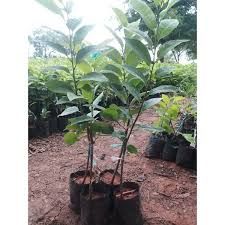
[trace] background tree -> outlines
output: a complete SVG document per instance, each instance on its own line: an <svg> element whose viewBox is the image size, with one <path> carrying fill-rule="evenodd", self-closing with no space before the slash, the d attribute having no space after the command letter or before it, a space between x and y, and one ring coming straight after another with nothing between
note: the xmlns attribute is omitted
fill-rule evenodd
<svg viewBox="0 0 225 225"><path fill-rule="evenodd" d="M162 39L161 42L162 44L168 40L183 39L188 39L189 42L181 44L172 51L172 53L176 62L179 62L181 57L182 53L186 53L189 59L197 59L197 0L180 0L174 5L177 6L170 9L167 18L177 18L180 22L177 28L167 37ZM143 31L148 31L149 36L153 35L151 29L150 31L141 18L139 14L129 7L127 13L129 23L136 21L140 19L140 23L139 28ZM154 3L154 0L142 0L146 3L151 7L154 13L156 13L157 9Z"/></svg>

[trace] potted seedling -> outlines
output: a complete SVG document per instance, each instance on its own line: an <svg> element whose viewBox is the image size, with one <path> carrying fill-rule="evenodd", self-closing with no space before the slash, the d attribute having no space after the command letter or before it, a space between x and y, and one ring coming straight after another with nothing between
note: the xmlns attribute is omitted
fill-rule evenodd
<svg viewBox="0 0 225 225"><path fill-rule="evenodd" d="M29 135L29 139L37 136L37 134L36 123L37 119L34 113L29 109L28 110L28 126L29 130L28 135Z"/></svg>
<svg viewBox="0 0 225 225"><path fill-rule="evenodd" d="M48 111L46 107L43 107L41 111L40 118L38 122L38 126L39 134L41 137L48 137L50 135L49 126L49 119L50 111Z"/></svg>
<svg viewBox="0 0 225 225"><path fill-rule="evenodd" d="M73 5L71 1L46 1L36 0L41 4L60 16L65 22L68 32L64 33L60 31L51 30L57 36L56 41L47 41L47 44L61 55L63 55L67 58L70 65L67 67L59 65L48 67L49 70L57 71L72 78L66 81L62 78L49 80L46 84L49 90L62 96L57 102L57 104L66 106L59 116L64 117L71 116L75 117L69 119L69 124L66 128L67 132L64 137L65 142L72 145L82 133L86 133L89 144L88 149L87 166L85 171L78 171L70 175L70 200L77 212L81 211L81 219L83 224L102 224L106 217L105 213L108 209L107 204L108 198L101 186L103 185L92 184L94 180L93 167L93 151L96 133L107 133L112 132L112 126L107 123L101 122L96 119L99 113L102 108L98 104L104 93L95 98L99 85L109 80L102 74L94 71L85 59L93 52L97 50L100 46L93 45L85 46L83 42L88 33L93 27L92 25L81 25L81 19L73 18L71 14ZM80 199L81 190L83 191ZM98 210L102 210L102 213Z"/></svg>
<svg viewBox="0 0 225 225"><path fill-rule="evenodd" d="M177 153L176 160L176 164L183 167L187 168L194 169L196 170L197 156L197 132L195 128L194 132L194 136L193 134L186 133L181 133L181 134L185 139L185 141L180 142L179 147Z"/></svg>
<svg viewBox="0 0 225 225"><path fill-rule="evenodd" d="M180 131L183 133L188 133L194 135L194 130L196 129L197 125L197 114L196 99L192 98L188 101L188 102L182 114L181 127Z"/></svg>
<svg viewBox="0 0 225 225"><path fill-rule="evenodd" d="M110 183L113 187L116 175L120 165L120 185L118 189L114 191L114 204L117 214L125 225L136 225L143 224L140 207L139 185L134 182L124 182L123 175L124 161L127 152L132 153L137 153L137 148L133 145L129 144L130 137L137 121L143 111L159 103L162 98L149 98L157 94L177 91L175 87L166 85L153 88L153 77L155 64L162 58L172 49L185 41L181 40L173 40L160 45L160 40L165 37L175 29L179 21L172 19L164 19L168 10L175 4L170 2L165 4L159 1L154 1L158 9L155 15L149 6L141 0L131 0L130 4L141 16L147 26L153 33L152 38L149 37L147 33L143 32L138 29L139 21L129 24L126 17L120 9L113 9L122 28L124 38L122 38L108 26L108 29L116 39L120 46L120 50L113 48L109 52L109 56L116 64L110 65L102 72L109 80L109 87L113 92L121 101L122 105L113 104L101 112L102 117L107 120L114 121L120 128L113 133L113 137L118 137L121 142L121 148L116 167L111 176L112 178Z"/></svg>
<svg viewBox="0 0 225 225"><path fill-rule="evenodd" d="M177 96L170 97L166 95L162 95L162 100L157 111L159 115L159 119L155 124L155 125L164 129L165 144L162 153L162 159L169 161L174 161L176 160L176 156L179 143L179 140L183 138L178 134L179 129L179 125L175 126L177 122L180 115L181 107L181 101L185 99L183 98L185 97Z"/></svg>

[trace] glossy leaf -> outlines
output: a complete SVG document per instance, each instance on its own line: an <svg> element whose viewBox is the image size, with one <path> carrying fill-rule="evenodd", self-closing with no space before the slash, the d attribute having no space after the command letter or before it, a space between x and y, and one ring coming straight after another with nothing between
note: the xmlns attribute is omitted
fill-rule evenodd
<svg viewBox="0 0 225 225"><path fill-rule="evenodd" d="M61 9L57 6L54 0L34 0L52 12L61 16L63 16Z"/></svg>
<svg viewBox="0 0 225 225"><path fill-rule="evenodd" d="M131 52L130 50L126 57L126 64L136 67L142 60L140 58L132 49Z"/></svg>
<svg viewBox="0 0 225 225"><path fill-rule="evenodd" d="M63 96L63 97L59 99L56 103L56 105L65 104L70 102L68 98L65 96Z"/></svg>
<svg viewBox="0 0 225 225"><path fill-rule="evenodd" d="M74 125L82 123L89 122L95 120L93 118L86 115L82 115L84 116L80 116L75 118L69 119L69 122L72 124L70 125Z"/></svg>
<svg viewBox="0 0 225 225"><path fill-rule="evenodd" d="M113 31L110 27L106 26L105 26L110 32L118 42L123 50L123 42L121 38L117 35L115 31Z"/></svg>
<svg viewBox="0 0 225 225"><path fill-rule="evenodd" d="M153 44L152 40L151 39L148 35L147 32L140 31L139 29L131 28L124 28L127 30L135 34L136 34L147 42L148 46L148 47L152 48Z"/></svg>
<svg viewBox="0 0 225 225"><path fill-rule="evenodd" d="M66 24L69 29L73 31L74 30L78 27L82 20L81 19L73 18L72 19L68 19Z"/></svg>
<svg viewBox="0 0 225 225"><path fill-rule="evenodd" d="M76 58L77 65L79 63L87 56L97 49L98 48L94 45L89 45L91 46L87 46L78 51Z"/></svg>
<svg viewBox="0 0 225 225"><path fill-rule="evenodd" d="M91 117L95 117L101 112L97 110L93 110L93 115L92 112L88 113L87 116Z"/></svg>
<svg viewBox="0 0 225 225"><path fill-rule="evenodd" d="M121 25L123 25L125 28L128 24L128 21L126 15L123 13L124 12L117 8L112 8L117 17L117 18Z"/></svg>
<svg viewBox="0 0 225 225"><path fill-rule="evenodd" d="M87 100L89 104L91 104L94 98L94 91L90 85L89 84L85 84L81 87L82 95L86 100Z"/></svg>
<svg viewBox="0 0 225 225"><path fill-rule="evenodd" d="M102 74L104 74L104 75L110 82L111 83L117 84L121 84L118 74L113 71L107 70L104 70L100 71Z"/></svg>
<svg viewBox="0 0 225 225"><path fill-rule="evenodd" d="M64 142L69 145L71 145L75 143L77 141L78 141L77 135L73 132L67 132L64 136Z"/></svg>
<svg viewBox="0 0 225 225"><path fill-rule="evenodd" d="M159 59L163 58L168 52L172 50L177 46L182 43L189 41L187 40L170 40L172 41L168 41L161 45L159 49L157 54Z"/></svg>
<svg viewBox="0 0 225 225"><path fill-rule="evenodd" d="M81 43L85 38L89 32L93 29L94 26L92 25L86 25L84 26L83 26L77 30L74 36L74 39L73 40L75 44Z"/></svg>
<svg viewBox="0 0 225 225"><path fill-rule="evenodd" d="M50 67L46 67L45 70L61 70L67 73L70 73L69 69L67 67L63 66L48 66Z"/></svg>
<svg viewBox="0 0 225 225"><path fill-rule="evenodd" d="M128 91L136 100L140 100L140 95L137 89L130 84L128 83L124 83L124 85Z"/></svg>
<svg viewBox="0 0 225 225"><path fill-rule="evenodd" d="M66 92L72 92L73 90L71 86L67 83L63 81L53 80L51 80L47 82L46 85L49 90L55 93L66 94L68 93Z"/></svg>
<svg viewBox="0 0 225 225"><path fill-rule="evenodd" d="M142 73L137 69L136 68L129 65L124 65L123 67L126 71L134 76L139 79L143 81L144 82L146 82L146 80Z"/></svg>
<svg viewBox="0 0 225 225"><path fill-rule="evenodd" d="M103 82L107 82L108 80L103 74L96 72L92 72L84 76L79 80L82 81L90 81Z"/></svg>
<svg viewBox="0 0 225 225"><path fill-rule="evenodd" d="M155 88L152 89L149 93L149 95L153 95L163 93L174 93L178 91L177 87L170 85L163 85L159 86Z"/></svg>
<svg viewBox="0 0 225 225"><path fill-rule="evenodd" d="M104 70L107 70L112 71L119 75L121 75L122 74L120 68L119 68L116 66L111 64L107 64L104 68Z"/></svg>
<svg viewBox="0 0 225 225"><path fill-rule="evenodd" d="M114 131L114 129L112 125L105 122L99 121L95 121L93 124L92 122L91 129L95 132L106 134L112 134Z"/></svg>
<svg viewBox="0 0 225 225"><path fill-rule="evenodd" d="M118 50L112 47L109 47L111 48L107 51L106 56L115 62L120 64L122 63L122 59L121 55Z"/></svg>
<svg viewBox="0 0 225 225"><path fill-rule="evenodd" d="M106 119L108 120L117 121L119 118L119 114L117 110L112 108L107 108L101 112L102 116Z"/></svg>
<svg viewBox="0 0 225 225"><path fill-rule="evenodd" d="M161 98L152 98L144 102L142 109L143 111L150 108L155 105L159 103L161 100Z"/></svg>
<svg viewBox="0 0 225 225"><path fill-rule="evenodd" d="M148 28L154 31L154 30L156 27L157 26L156 19L155 15L150 7L142 0L130 0L130 2L134 10L138 12L141 16Z"/></svg>
<svg viewBox="0 0 225 225"><path fill-rule="evenodd" d="M160 22L158 30L158 40L159 40L167 36L178 26L179 22L177 19L165 19L161 21Z"/></svg>
<svg viewBox="0 0 225 225"><path fill-rule="evenodd" d="M78 96L76 95L72 92L68 92L67 95L67 96L70 102L71 101L72 101L76 99L82 99L83 97L82 96Z"/></svg>
<svg viewBox="0 0 225 225"><path fill-rule="evenodd" d="M88 73L92 72L92 68L86 61L82 61L78 64L77 65L77 66L79 69L80 70L84 73Z"/></svg>
<svg viewBox="0 0 225 225"><path fill-rule="evenodd" d="M76 113L76 112L80 112L79 111L78 107L74 106L70 107L69 107L64 110L59 116L64 116Z"/></svg>
<svg viewBox="0 0 225 225"><path fill-rule="evenodd" d="M104 95L104 92L102 92L93 102L93 106L95 109L96 105L97 107L98 105L101 101Z"/></svg>
<svg viewBox="0 0 225 225"><path fill-rule="evenodd" d="M133 145L128 145L127 148L128 152L131 153L136 154L138 152L137 148Z"/></svg>
<svg viewBox="0 0 225 225"><path fill-rule="evenodd" d="M166 15L170 8L172 8L176 3L180 1L181 0L169 0L167 6L164 10L160 12L160 19L163 19Z"/></svg>
<svg viewBox="0 0 225 225"><path fill-rule="evenodd" d="M145 61L147 65L150 65L151 60L150 55L148 50L144 44L138 40L134 39L131 39L125 38L126 42L127 45L128 43L128 45L141 59Z"/></svg>
<svg viewBox="0 0 225 225"><path fill-rule="evenodd" d="M155 72L157 77L166 77L164 76L168 75L172 73L173 70L174 72L175 67L169 66L162 66L164 67L160 67L160 68L155 71L157 72Z"/></svg>
<svg viewBox="0 0 225 225"><path fill-rule="evenodd" d="M47 41L46 44L52 48L60 53L61 53L67 56L68 54L68 50L60 44L49 41Z"/></svg>

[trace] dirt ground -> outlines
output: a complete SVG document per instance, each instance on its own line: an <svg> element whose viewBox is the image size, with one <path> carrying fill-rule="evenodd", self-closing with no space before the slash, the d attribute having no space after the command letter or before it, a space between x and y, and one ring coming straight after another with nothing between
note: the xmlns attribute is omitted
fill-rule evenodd
<svg viewBox="0 0 225 225"><path fill-rule="evenodd" d="M139 150L138 155L129 154L126 158L124 172L124 176L125 180L137 181L140 185L142 211L145 221L145 225L196 225L196 215L197 211L196 206L196 193L197 189L196 172L179 167L174 163L167 162L160 160L153 160L145 158L143 154L149 138L149 133L137 128L131 137L130 143L135 145ZM69 207L69 174L79 169L85 168L85 164L87 144L85 137L75 144L71 146L67 146L63 141L63 134L55 134L45 139L34 139L29 141L29 225L80 225L80 217L74 213ZM95 149L95 160L98 166L101 170L111 168L115 168L115 162L111 161L111 156L117 156L119 153L119 148L112 148L111 144L119 143L117 139L107 136L97 138ZM140 118L138 122L144 124L152 122L155 117L151 111L146 111ZM105 153L105 158L100 157Z"/></svg>

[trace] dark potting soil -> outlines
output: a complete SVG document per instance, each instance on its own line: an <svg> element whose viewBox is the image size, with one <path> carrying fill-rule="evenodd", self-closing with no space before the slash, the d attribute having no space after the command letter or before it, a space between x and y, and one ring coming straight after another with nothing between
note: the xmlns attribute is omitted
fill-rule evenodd
<svg viewBox="0 0 225 225"><path fill-rule="evenodd" d="M112 173L108 171L108 172L103 173L101 177L101 181L103 181L105 183L110 185L112 180L113 175ZM120 176L118 175L116 175L113 183L115 185L119 185L120 183Z"/></svg>

